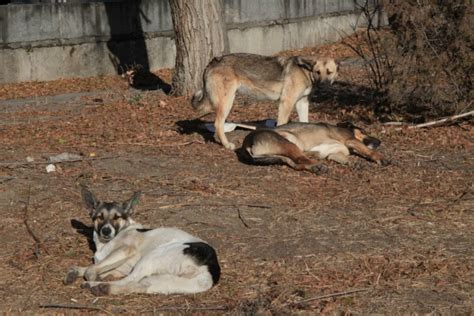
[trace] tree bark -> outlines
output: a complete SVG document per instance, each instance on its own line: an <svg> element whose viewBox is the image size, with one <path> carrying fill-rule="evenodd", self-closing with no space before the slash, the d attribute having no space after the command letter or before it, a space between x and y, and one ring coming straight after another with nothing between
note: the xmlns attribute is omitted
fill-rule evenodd
<svg viewBox="0 0 474 316"><path fill-rule="evenodd" d="M169 0L175 36L176 52L176 56L175 69L172 81L172 90L174 95L186 95L193 93L202 88L202 75L207 65L213 57L225 54L228 50L227 32L225 26L223 0Z"/></svg>

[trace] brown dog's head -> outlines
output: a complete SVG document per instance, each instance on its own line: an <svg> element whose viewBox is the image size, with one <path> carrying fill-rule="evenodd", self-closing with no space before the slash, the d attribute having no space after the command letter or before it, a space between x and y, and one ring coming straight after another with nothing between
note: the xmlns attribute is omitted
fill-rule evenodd
<svg viewBox="0 0 474 316"><path fill-rule="evenodd" d="M338 122L337 127L345 128L351 131L355 138L366 145L367 147L371 149L375 149L379 147L381 143L382 142L378 139L374 137L369 136L364 129L361 128L354 125L350 122L342 122L344 123L339 123Z"/></svg>
<svg viewBox="0 0 474 316"><path fill-rule="evenodd" d="M123 203L113 202L103 202L97 199L93 193L85 188L82 188L82 197L86 205L89 210L89 214L94 224L94 232L97 236L100 242L105 243L111 240L123 229L129 225L132 221L130 217L133 212L134 206L138 203L141 193L142 192L135 192L131 198Z"/></svg>
<svg viewBox="0 0 474 316"><path fill-rule="evenodd" d="M332 84L338 75L339 67L338 63L334 59L325 57L319 58L313 58L297 57L296 61L298 65L312 72L314 77L315 81L320 82L328 82Z"/></svg>

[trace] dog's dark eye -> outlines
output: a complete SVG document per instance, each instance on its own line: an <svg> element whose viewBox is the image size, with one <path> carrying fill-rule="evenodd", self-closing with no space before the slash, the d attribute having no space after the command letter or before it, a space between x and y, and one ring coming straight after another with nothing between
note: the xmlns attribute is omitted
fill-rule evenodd
<svg viewBox="0 0 474 316"><path fill-rule="evenodd" d="M328 75L332 74L332 72L328 70L327 73Z"/></svg>
<svg viewBox="0 0 474 316"><path fill-rule="evenodd" d="M322 71L318 70L315 72L319 75L322 73L320 72Z"/></svg>
<svg viewBox="0 0 474 316"><path fill-rule="evenodd" d="M117 220L121 217L119 215L115 215L113 219L116 220Z"/></svg>
<svg viewBox="0 0 474 316"><path fill-rule="evenodd" d="M99 220L104 220L104 218L103 214L100 214L95 218Z"/></svg>

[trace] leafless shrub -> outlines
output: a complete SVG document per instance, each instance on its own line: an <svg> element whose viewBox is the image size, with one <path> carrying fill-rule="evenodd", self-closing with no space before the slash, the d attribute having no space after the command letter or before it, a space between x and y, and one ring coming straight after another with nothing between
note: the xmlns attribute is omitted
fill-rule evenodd
<svg viewBox="0 0 474 316"><path fill-rule="evenodd" d="M472 87L473 55L472 7L469 0L463 1L448 1L410 0L388 3L385 7L389 15L391 31L395 36L397 49L394 53L398 59L394 81L389 86L389 99L397 108L404 108L409 112L428 112L434 116L458 113L467 110L473 97Z"/></svg>
<svg viewBox="0 0 474 316"><path fill-rule="evenodd" d="M472 26L473 10L469 0L460 1L424 0L392 1L376 1L364 0L355 2L366 22L363 32L355 32L355 41L345 40L346 44L365 61L369 81L373 89L374 105L376 111L380 113L400 113L409 116L416 114L435 116L453 114L468 110L472 105L471 101L473 96L471 74L473 70L473 35ZM382 10L388 14L389 26L384 28L379 27Z"/></svg>

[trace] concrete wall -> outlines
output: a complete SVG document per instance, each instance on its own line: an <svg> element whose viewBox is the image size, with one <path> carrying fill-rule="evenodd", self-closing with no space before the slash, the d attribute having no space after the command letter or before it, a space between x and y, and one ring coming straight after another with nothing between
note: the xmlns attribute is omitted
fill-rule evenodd
<svg viewBox="0 0 474 316"><path fill-rule="evenodd" d="M169 4L167 0L137 0L125 1L62 4L0 5L0 83L39 80L53 80L58 78L92 76L117 73L117 64L128 65L135 63L144 65L152 70L174 66L175 50ZM282 50L318 45L326 42L338 40L340 32L351 33L358 17L352 0L225 0L225 15L231 52L249 52L263 54L272 54Z"/></svg>

